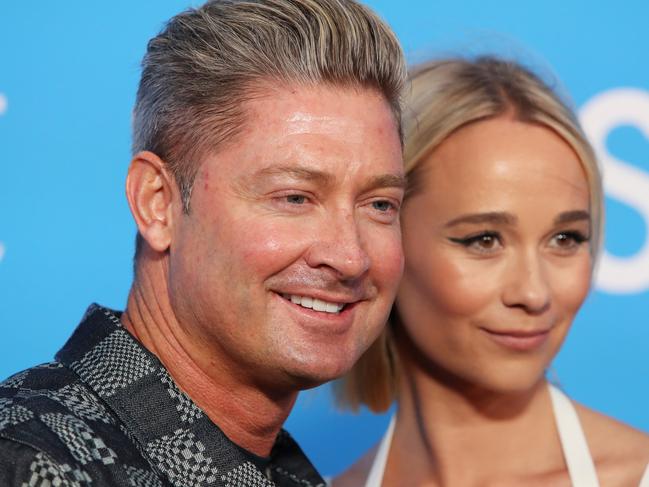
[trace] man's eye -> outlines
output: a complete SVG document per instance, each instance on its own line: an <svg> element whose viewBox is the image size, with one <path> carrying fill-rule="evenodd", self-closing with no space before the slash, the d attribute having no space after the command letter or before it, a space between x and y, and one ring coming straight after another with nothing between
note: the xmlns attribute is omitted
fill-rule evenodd
<svg viewBox="0 0 649 487"><path fill-rule="evenodd" d="M372 204L373 208L381 212L387 212L391 210L395 209L395 205L389 201L385 200L376 200L378 201L373 201Z"/></svg>
<svg viewBox="0 0 649 487"><path fill-rule="evenodd" d="M291 194L293 195L288 195L285 197L287 202L291 204L300 205L306 203L307 199L304 195L296 194Z"/></svg>

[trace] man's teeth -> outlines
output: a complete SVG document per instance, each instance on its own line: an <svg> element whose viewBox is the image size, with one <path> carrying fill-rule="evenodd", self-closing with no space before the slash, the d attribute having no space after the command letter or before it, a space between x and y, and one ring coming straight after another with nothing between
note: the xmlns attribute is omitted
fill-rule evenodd
<svg viewBox="0 0 649 487"><path fill-rule="evenodd" d="M336 303L328 302L306 296L292 295L284 295L285 298L291 301L291 302L300 306L318 311L330 313L339 313L343 308L345 303Z"/></svg>

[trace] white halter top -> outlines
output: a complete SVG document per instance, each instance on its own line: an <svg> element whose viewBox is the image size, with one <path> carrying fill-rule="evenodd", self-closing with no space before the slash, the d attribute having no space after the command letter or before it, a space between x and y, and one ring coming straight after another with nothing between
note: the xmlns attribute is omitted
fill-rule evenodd
<svg viewBox="0 0 649 487"><path fill-rule="evenodd" d="M557 388L550 384L549 389L556 423L565 460L573 487L599 487L596 471L577 413L569 398ZM378 449L364 487L381 487L395 425L395 418L393 417ZM649 465L648 465L638 487L649 487Z"/></svg>

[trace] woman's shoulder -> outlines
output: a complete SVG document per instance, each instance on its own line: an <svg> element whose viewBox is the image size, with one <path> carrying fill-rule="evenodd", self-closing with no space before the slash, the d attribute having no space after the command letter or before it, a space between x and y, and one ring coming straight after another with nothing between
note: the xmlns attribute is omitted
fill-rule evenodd
<svg viewBox="0 0 649 487"><path fill-rule="evenodd" d="M363 456L344 472L338 476L334 478L331 487L358 487L364 485L375 458L378 447L378 444L376 446L367 451Z"/></svg>
<svg viewBox="0 0 649 487"><path fill-rule="evenodd" d="M638 485L641 477L649 464L649 434L634 428L621 422L577 403L576 408L586 436L602 485Z"/></svg>

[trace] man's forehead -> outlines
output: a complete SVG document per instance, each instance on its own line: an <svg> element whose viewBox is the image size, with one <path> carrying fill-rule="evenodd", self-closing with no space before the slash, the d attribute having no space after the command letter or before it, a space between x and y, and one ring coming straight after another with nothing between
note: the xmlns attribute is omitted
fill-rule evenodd
<svg viewBox="0 0 649 487"><path fill-rule="evenodd" d="M334 130L339 127L341 120L334 116L306 111L298 111L287 117L286 121L292 135L293 134L308 133L313 130L315 124L324 129Z"/></svg>
<svg viewBox="0 0 649 487"><path fill-rule="evenodd" d="M259 113L272 106L271 116L282 117L285 122L290 123L298 128L314 122L325 124L330 124L349 114L349 102L354 102L392 113L390 105L383 93L376 88L354 85L325 83L327 82L302 84L290 81L284 83L266 81L250 84L247 90L249 94L242 106L244 115L253 119L261 115L268 117L268 113Z"/></svg>
<svg viewBox="0 0 649 487"><path fill-rule="evenodd" d="M389 184L401 187L402 167L402 154L398 131L390 107L381 93L374 89L327 85L270 87L266 84L254 87L243 107L241 125L237 135L211 155L227 164L230 160L236 167L231 168L233 177L259 180L282 176L325 183L338 179L342 173L356 165L364 165L360 180L390 173L396 177ZM382 186L389 178L377 183Z"/></svg>

